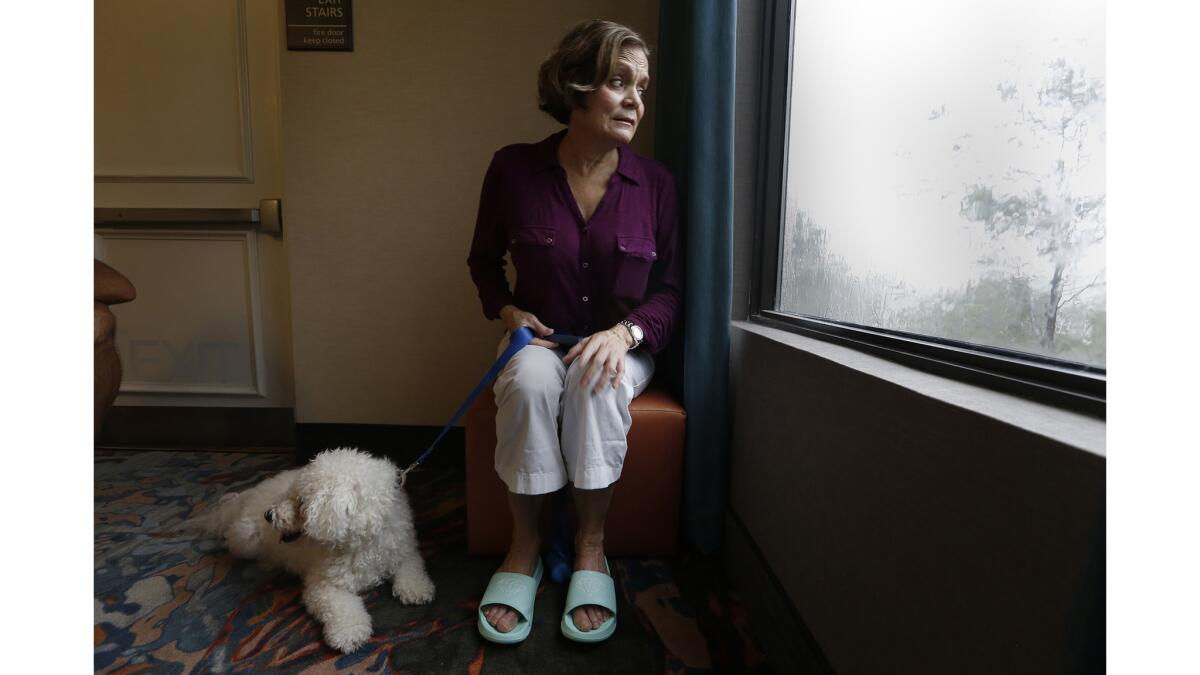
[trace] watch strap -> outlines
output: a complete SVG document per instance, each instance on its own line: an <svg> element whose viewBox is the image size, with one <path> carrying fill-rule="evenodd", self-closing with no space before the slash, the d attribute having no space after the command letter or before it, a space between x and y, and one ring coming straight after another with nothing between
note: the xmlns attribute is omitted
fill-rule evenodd
<svg viewBox="0 0 1200 675"><path fill-rule="evenodd" d="M620 325L624 326L629 333L633 343L632 347L629 349L637 349L645 340L639 340L634 329L635 325L629 320L620 320Z"/></svg>

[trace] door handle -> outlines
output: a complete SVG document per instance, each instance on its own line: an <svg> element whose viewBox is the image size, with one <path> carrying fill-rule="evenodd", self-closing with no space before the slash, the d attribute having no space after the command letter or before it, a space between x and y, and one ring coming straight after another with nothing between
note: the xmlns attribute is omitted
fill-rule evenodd
<svg viewBox="0 0 1200 675"><path fill-rule="evenodd" d="M258 210L258 224L260 231L281 235L283 227L282 218L281 199L262 199Z"/></svg>
<svg viewBox="0 0 1200 675"><path fill-rule="evenodd" d="M194 208L94 208L94 226L145 226L165 224L205 225L218 226L251 226L263 232L282 236L282 212L280 199L262 199L258 208L244 209L220 208L216 209Z"/></svg>

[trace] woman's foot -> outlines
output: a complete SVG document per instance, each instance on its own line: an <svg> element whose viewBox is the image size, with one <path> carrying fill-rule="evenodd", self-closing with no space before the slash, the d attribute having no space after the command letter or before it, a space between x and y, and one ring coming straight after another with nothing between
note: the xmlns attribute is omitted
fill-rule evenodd
<svg viewBox="0 0 1200 675"><path fill-rule="evenodd" d="M576 541L574 571L587 570L610 574L606 566L602 544L587 544ZM600 627L611 616L611 612L604 608L596 605L584 605L572 611L572 618L575 625L580 631L590 631Z"/></svg>
<svg viewBox="0 0 1200 675"><path fill-rule="evenodd" d="M515 547L510 549L505 559L496 572L510 572L530 576L534 574L539 554L539 550L537 546L519 549ZM515 628L520 618L517 612L505 605L494 604L482 607L482 612L487 621L499 632L507 633Z"/></svg>

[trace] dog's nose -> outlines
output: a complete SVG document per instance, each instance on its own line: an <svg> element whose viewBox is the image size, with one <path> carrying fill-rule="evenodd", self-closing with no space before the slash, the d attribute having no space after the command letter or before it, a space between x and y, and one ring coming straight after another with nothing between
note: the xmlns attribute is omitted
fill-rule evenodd
<svg viewBox="0 0 1200 675"><path fill-rule="evenodd" d="M264 519L269 523L273 523L273 516L274 510L269 508L264 514Z"/></svg>

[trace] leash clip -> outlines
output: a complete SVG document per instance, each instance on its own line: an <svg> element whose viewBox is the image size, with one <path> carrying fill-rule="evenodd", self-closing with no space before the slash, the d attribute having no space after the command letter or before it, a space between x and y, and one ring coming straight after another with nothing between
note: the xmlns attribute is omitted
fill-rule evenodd
<svg viewBox="0 0 1200 675"><path fill-rule="evenodd" d="M417 462L414 462L404 469L399 472L399 476L400 488L403 489L405 485L408 473L417 467Z"/></svg>

